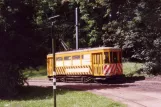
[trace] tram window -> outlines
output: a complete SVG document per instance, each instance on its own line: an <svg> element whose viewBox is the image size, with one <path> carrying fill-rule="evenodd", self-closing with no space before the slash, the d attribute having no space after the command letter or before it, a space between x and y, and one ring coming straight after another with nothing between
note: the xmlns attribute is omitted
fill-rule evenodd
<svg viewBox="0 0 161 107"><path fill-rule="evenodd" d="M71 60L71 56L66 56L65 55L64 60Z"/></svg>
<svg viewBox="0 0 161 107"><path fill-rule="evenodd" d="M91 54L84 54L82 55L81 56L82 61L81 59L82 66L83 65L90 65L91 64L90 60L91 62Z"/></svg>
<svg viewBox="0 0 161 107"><path fill-rule="evenodd" d="M64 59L61 57L56 57L56 61L62 61Z"/></svg>
<svg viewBox="0 0 161 107"><path fill-rule="evenodd" d="M85 54L81 56L82 58L82 59L86 60L90 60L90 54Z"/></svg>
<svg viewBox="0 0 161 107"><path fill-rule="evenodd" d="M107 52L104 53L105 57L104 62L107 63L109 63L109 53Z"/></svg>
<svg viewBox="0 0 161 107"><path fill-rule="evenodd" d="M117 52L113 52L113 62L116 63L118 62Z"/></svg>
<svg viewBox="0 0 161 107"><path fill-rule="evenodd" d="M72 56L72 60L79 60L80 59L80 55L74 55L76 56Z"/></svg>
<svg viewBox="0 0 161 107"><path fill-rule="evenodd" d="M118 63L119 62L118 59L118 52L110 52L110 62L113 63Z"/></svg>

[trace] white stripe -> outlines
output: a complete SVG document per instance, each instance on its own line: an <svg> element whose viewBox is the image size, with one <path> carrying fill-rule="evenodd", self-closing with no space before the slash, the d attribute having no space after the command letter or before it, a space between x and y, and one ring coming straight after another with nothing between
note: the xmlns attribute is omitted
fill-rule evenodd
<svg viewBox="0 0 161 107"><path fill-rule="evenodd" d="M109 65L107 65L105 70L106 72L109 67Z"/></svg>
<svg viewBox="0 0 161 107"><path fill-rule="evenodd" d="M107 74L105 75L109 75L111 71L111 68L110 68Z"/></svg>
<svg viewBox="0 0 161 107"><path fill-rule="evenodd" d="M103 72L104 72L104 74L106 73L106 68L105 67L107 67L107 65L105 65L103 66ZM104 68L105 68L105 69Z"/></svg>
<svg viewBox="0 0 161 107"><path fill-rule="evenodd" d="M110 68L108 73L106 74L109 75L110 74L113 67L113 64L111 64L111 68Z"/></svg>
<svg viewBox="0 0 161 107"><path fill-rule="evenodd" d="M115 76L116 74L116 64L114 64L114 69L113 70Z"/></svg>
<svg viewBox="0 0 161 107"><path fill-rule="evenodd" d="M56 89L56 85L53 85L53 89Z"/></svg>
<svg viewBox="0 0 161 107"><path fill-rule="evenodd" d="M120 73L122 73L122 65L123 64L119 63Z"/></svg>
<svg viewBox="0 0 161 107"><path fill-rule="evenodd" d="M69 68L71 69L66 69L65 72L70 73L89 73L90 72L90 68Z"/></svg>
<svg viewBox="0 0 161 107"><path fill-rule="evenodd" d="M108 68L109 68L109 65L106 65L106 68L104 70L104 75L106 73Z"/></svg>
<svg viewBox="0 0 161 107"><path fill-rule="evenodd" d="M53 78L53 83L57 82L56 81L56 78Z"/></svg>
<svg viewBox="0 0 161 107"><path fill-rule="evenodd" d="M121 73L121 66L118 62L117 66L119 70L119 73Z"/></svg>

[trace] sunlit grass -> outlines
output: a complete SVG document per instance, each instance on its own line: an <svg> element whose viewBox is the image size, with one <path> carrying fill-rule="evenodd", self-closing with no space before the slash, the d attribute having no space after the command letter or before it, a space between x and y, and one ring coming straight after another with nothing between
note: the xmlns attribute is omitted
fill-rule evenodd
<svg viewBox="0 0 161 107"><path fill-rule="evenodd" d="M123 73L127 76L131 76L139 74L137 73L139 69L140 71L141 67L142 69L143 63L127 62L125 63L123 63Z"/></svg>
<svg viewBox="0 0 161 107"><path fill-rule="evenodd" d="M88 92L76 91L68 90L59 88L57 91L57 107L125 107L125 105L118 103L101 96L98 96ZM21 89L23 94L22 94L16 98L11 100L0 100L0 107L53 107L53 102L54 102L53 98L52 87L23 87L23 89Z"/></svg>

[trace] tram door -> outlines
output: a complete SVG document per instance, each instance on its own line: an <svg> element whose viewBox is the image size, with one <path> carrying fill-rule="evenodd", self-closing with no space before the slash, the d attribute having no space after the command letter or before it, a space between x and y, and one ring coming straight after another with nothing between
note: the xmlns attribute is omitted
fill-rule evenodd
<svg viewBox="0 0 161 107"><path fill-rule="evenodd" d="M102 76L103 74L103 54L101 53L93 53L92 56L92 60L93 70L94 76Z"/></svg>

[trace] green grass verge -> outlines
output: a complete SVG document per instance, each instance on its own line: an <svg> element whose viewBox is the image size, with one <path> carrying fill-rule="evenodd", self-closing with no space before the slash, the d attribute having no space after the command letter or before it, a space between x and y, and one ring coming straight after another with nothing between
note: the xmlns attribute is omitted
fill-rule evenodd
<svg viewBox="0 0 161 107"><path fill-rule="evenodd" d="M98 96L91 93L79 91L73 91L59 88L58 90L57 88L57 107L125 107L125 105L115 102L104 97ZM21 89L21 94L16 98L13 99L15 100L0 100L0 107L53 107L53 102L54 102L52 97L53 95L52 91L52 87L23 87L23 89Z"/></svg>
<svg viewBox="0 0 161 107"><path fill-rule="evenodd" d="M127 76L139 75L137 71L141 69L143 65L142 63L128 62L124 63L123 64L123 73Z"/></svg>
<svg viewBox="0 0 161 107"><path fill-rule="evenodd" d="M24 74L26 78L27 77L31 79L33 78L36 79L43 79L47 78L47 74L46 67L42 66L38 68L39 70L38 71L33 69L28 69L24 70ZM141 63L128 62L124 62L126 63L123 63L123 73L127 76L139 75L137 72L138 70L142 68L143 64Z"/></svg>

